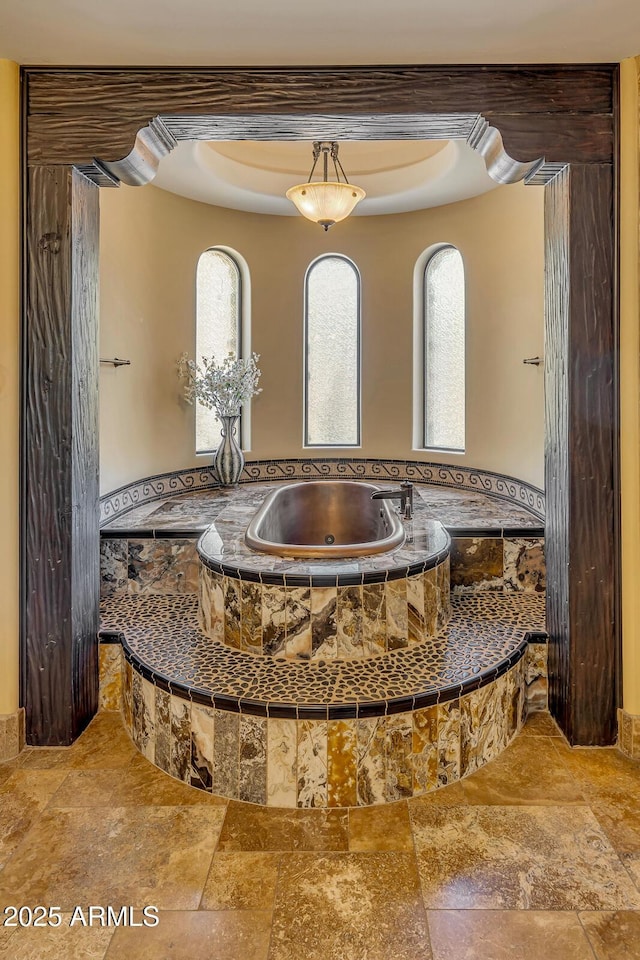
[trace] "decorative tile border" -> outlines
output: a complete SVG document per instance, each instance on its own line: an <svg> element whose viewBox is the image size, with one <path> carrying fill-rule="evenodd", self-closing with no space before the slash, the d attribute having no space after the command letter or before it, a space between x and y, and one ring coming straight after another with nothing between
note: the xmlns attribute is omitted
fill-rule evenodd
<svg viewBox="0 0 640 960"><path fill-rule="evenodd" d="M447 556L440 564L416 575L377 583L323 586L296 586L267 584L222 576L203 565L200 572L199 626L206 636L231 648L255 655L291 660L310 661L365 659L382 656L389 652L425 642L445 626L450 616L450 588L449 561Z"/></svg>
<svg viewBox="0 0 640 960"><path fill-rule="evenodd" d="M622 709L618 709L618 747L625 755L633 759L640 760L640 715L634 715Z"/></svg>
<svg viewBox="0 0 640 960"><path fill-rule="evenodd" d="M284 459L246 462L240 483L318 478L337 479L363 479L384 482L396 482L403 479L491 494L526 508L543 521L545 513L544 492L521 480L488 471L426 462L365 459ZM181 470L146 478L121 487L100 498L100 524L105 523L119 517L131 509L142 504L189 491L209 489L219 486L213 468Z"/></svg>

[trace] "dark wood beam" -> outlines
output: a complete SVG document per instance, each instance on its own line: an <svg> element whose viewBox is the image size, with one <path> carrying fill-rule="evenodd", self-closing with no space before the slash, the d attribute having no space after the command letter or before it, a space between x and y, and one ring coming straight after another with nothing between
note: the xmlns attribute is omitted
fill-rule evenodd
<svg viewBox="0 0 640 960"><path fill-rule="evenodd" d="M90 114L126 118L160 114L289 113L429 113L482 112L489 109L507 113L612 114L614 106L611 79L614 67L606 65L410 66L211 68L28 68L29 116Z"/></svg>
<svg viewBox="0 0 640 960"><path fill-rule="evenodd" d="M216 69L29 70L26 74L28 87L28 155L30 163L53 164L73 155L75 163L89 164L96 157L109 162L124 158L133 149L136 133L158 116L181 119L179 139L205 135L199 118L208 118L212 129L205 133L214 139L286 137L288 127L277 123L277 117L295 118L291 135L297 138L368 138L465 136L452 129L454 115L483 116L502 127L517 160L532 160L544 155L548 161L603 162L611 161L614 101L613 68L604 65L589 67L451 67L429 66L400 67ZM331 130L323 119L335 118Z"/></svg>

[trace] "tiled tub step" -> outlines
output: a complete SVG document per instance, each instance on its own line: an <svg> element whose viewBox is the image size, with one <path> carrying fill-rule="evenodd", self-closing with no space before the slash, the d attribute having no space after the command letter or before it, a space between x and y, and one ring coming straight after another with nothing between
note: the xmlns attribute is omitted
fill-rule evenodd
<svg viewBox="0 0 640 960"><path fill-rule="evenodd" d="M125 722L141 752L165 771L202 789L230 797L276 806L349 806L385 802L423 793L463 777L499 754L522 725L528 699L535 710L546 706L546 652L543 599L534 595L481 595L455 597L449 627L426 645L398 650L372 661L306 663L278 661L236 651L202 636L197 627L197 598L180 596L117 597L103 602L103 639L121 639L124 661L122 692ZM117 668L121 645L102 643L103 707L119 707Z"/></svg>

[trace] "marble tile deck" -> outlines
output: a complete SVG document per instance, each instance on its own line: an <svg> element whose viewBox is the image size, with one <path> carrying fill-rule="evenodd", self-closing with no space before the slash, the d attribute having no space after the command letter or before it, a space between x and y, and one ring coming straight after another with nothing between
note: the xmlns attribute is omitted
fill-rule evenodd
<svg viewBox="0 0 640 960"><path fill-rule="evenodd" d="M125 531L133 535L151 531L157 536L200 534L225 511L232 507L240 490L244 504L258 509L265 496L281 483L246 483L235 489L217 489L188 492L136 506L102 526L103 536L112 535ZM474 529L499 531L530 528L539 532L542 526L540 518L526 508L489 494L415 483L415 515L425 519L437 519L450 531ZM380 489L392 488L393 484L380 482Z"/></svg>
<svg viewBox="0 0 640 960"><path fill-rule="evenodd" d="M500 758L466 779L427 796L363 810L284 810L217 798L174 781L142 758L125 733L119 713L100 713L71 748L24 750L17 759L0 765L0 809L5 810L2 833L7 842L0 867L1 905L61 905L60 927L0 927L0 960L185 960L208 957L225 960L539 960L636 960L640 957L640 868L614 824L640 825L640 764L610 749L570 749L549 717L537 714ZM132 907L138 924L145 904L159 907L157 927L71 924L73 905ZM549 773L536 779L534 766Z"/></svg>

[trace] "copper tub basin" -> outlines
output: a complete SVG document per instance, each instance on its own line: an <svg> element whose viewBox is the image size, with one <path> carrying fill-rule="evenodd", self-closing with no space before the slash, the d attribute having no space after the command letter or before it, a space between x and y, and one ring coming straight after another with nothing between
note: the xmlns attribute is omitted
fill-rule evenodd
<svg viewBox="0 0 640 960"><path fill-rule="evenodd" d="M300 482L283 486L269 494L249 524L245 537L246 544L253 550L287 557L308 558L347 558L378 554L398 548L405 541L405 531L400 517L387 500L372 500L370 496L380 488L371 484L360 482L327 480Z"/></svg>

